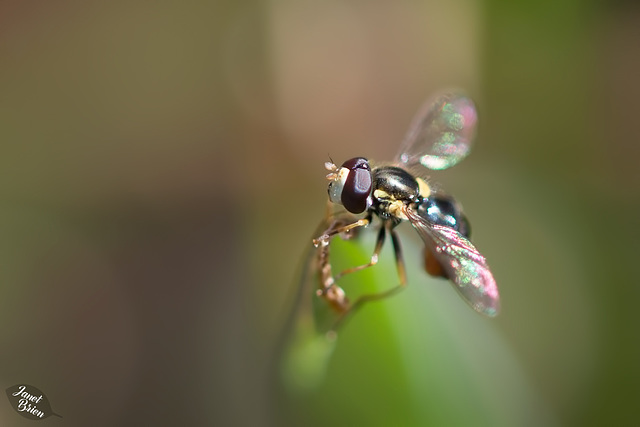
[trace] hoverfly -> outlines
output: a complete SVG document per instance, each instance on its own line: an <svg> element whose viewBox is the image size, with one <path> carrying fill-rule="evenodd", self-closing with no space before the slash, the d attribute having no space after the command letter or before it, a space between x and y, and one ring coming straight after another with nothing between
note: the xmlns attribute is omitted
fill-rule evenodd
<svg viewBox="0 0 640 427"><path fill-rule="evenodd" d="M315 256L321 283L316 291L342 319L365 302L388 297L406 286L407 281L400 241L394 227L407 220L418 233L424 243L425 270L431 275L448 279L466 302L477 311L488 316L495 316L499 311L499 293L493 276L485 259L469 240L470 230L469 224L458 203L450 196L431 185L425 175L426 170L442 170L457 164L468 154L474 138L477 116L475 106L469 98L456 93L444 93L431 98L416 115L402 143L398 154L393 162L375 166L363 157L352 158L337 166L332 161L324 164L327 170L329 205L342 207L339 213L330 208L324 223L326 227L312 242L317 249ZM352 303L338 284L340 277L375 265L387 236L391 236L400 284L381 293L362 296ZM350 268L337 275L333 274L329 251L330 242L337 234L347 238L358 230L371 224L377 217L380 225L373 255L368 263Z"/></svg>

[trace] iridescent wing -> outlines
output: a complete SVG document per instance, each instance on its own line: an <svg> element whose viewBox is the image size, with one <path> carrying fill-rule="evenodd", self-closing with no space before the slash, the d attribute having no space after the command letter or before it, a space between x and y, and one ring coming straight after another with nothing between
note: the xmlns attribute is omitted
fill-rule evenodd
<svg viewBox="0 0 640 427"><path fill-rule="evenodd" d="M448 168L460 162L469 152L474 139L477 119L476 109L472 101L463 95L456 93L442 93L431 98L423 105L414 118L402 143L396 159L400 164L410 168L419 164L431 170L440 170Z"/></svg>
<svg viewBox="0 0 640 427"><path fill-rule="evenodd" d="M403 210L429 250L433 253L462 297L477 311L489 316L496 316L500 309L498 288L485 259L477 250L470 241L452 228L431 223L421 216L413 208L409 207Z"/></svg>

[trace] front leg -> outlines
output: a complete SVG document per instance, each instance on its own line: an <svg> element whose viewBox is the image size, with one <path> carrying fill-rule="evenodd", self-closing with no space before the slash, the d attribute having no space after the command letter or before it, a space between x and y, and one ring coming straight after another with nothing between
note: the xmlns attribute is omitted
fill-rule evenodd
<svg viewBox="0 0 640 427"><path fill-rule="evenodd" d="M333 275L329 252L330 252L330 242L334 235L348 233L357 228L368 225L371 220L370 216L354 221L352 215L334 215L332 212L327 214L329 225L325 230L322 235L312 241L317 248L317 259L320 283L316 293L320 297L326 300L331 307L337 312L343 314L350 310L351 305L343 289L336 284L337 278Z"/></svg>
<svg viewBox="0 0 640 427"><path fill-rule="evenodd" d="M317 238L313 239L313 243L315 247L323 246L328 245L331 238L337 234L345 233L358 227L363 227L368 225L371 221L371 217L365 217L367 218L360 219L352 223L347 224L338 226L340 223L340 221L334 221L330 227L322 235Z"/></svg>
<svg viewBox="0 0 640 427"><path fill-rule="evenodd" d="M336 280L333 275L332 270L332 266L329 259L329 250L330 246L327 244L323 244L318 250L317 258L318 260L320 287L316 292L316 296L323 298L337 313L345 313L349 311L351 307L351 305L343 289L336 284Z"/></svg>

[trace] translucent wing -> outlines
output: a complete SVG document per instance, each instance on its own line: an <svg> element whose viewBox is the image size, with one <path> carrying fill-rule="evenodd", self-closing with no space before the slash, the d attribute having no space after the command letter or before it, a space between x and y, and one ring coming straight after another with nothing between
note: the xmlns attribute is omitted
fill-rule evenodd
<svg viewBox="0 0 640 427"><path fill-rule="evenodd" d="M317 296L316 292L320 285L319 278L319 256L321 252L329 247L314 248L309 241L302 260L301 269L295 281L295 285L297 289L296 295L291 302L291 308L280 336L277 345L278 380L288 391L297 393L315 388L321 383L326 373L326 369L334 349L336 340L330 338L331 326L335 324L339 316L322 300ZM330 227L330 221L326 217L319 225L309 240L322 234Z"/></svg>
<svg viewBox="0 0 640 427"><path fill-rule="evenodd" d="M434 224L428 221L411 208L406 208L405 212L411 223L418 232L427 247L431 251L442 266L460 294L475 310L489 316L494 316L498 314L500 308L498 291L497 286L484 257L480 254L470 241L452 228Z"/></svg>
<svg viewBox="0 0 640 427"><path fill-rule="evenodd" d="M460 162L469 152L474 138L477 119L476 108L470 99L458 93L442 93L431 98L423 105L414 118L401 146L397 159L402 165L412 167L419 164L429 169L436 170L446 169Z"/></svg>

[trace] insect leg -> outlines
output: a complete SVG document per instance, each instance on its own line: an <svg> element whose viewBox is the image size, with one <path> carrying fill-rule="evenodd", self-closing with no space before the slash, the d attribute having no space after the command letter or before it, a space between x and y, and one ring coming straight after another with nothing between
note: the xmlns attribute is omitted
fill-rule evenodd
<svg viewBox="0 0 640 427"><path fill-rule="evenodd" d="M336 281L345 275L350 274L354 272L359 271L377 264L380 252L384 244L387 230L385 226L382 226L379 231L374 250L369 263L349 268L341 272L334 277Z"/></svg>
<svg viewBox="0 0 640 427"><path fill-rule="evenodd" d="M406 279L406 271L401 248L400 242L395 231L391 230L390 232L396 259L396 264L399 280L399 284L388 290L374 294L363 295L354 303L354 307L370 301L380 300L392 295L397 292L406 287L407 280Z"/></svg>
<svg viewBox="0 0 640 427"><path fill-rule="evenodd" d="M366 226L370 223L371 219L369 216L351 223L337 227L334 224L325 231L324 234L313 240L313 244L317 247L328 243L331 237L335 236L337 234L345 233L355 228L359 227Z"/></svg>
<svg viewBox="0 0 640 427"><path fill-rule="evenodd" d="M332 328L336 331L339 327L347 318L364 304L368 302L384 299L398 292L406 287L407 281L406 270L403 257L402 250L399 239L394 230L390 229L388 230L391 235L396 261L397 272L399 279L399 284L392 288L385 291L373 294L362 295L351 305L350 309L343 314L336 322ZM388 225L384 224L383 229L385 229Z"/></svg>
<svg viewBox="0 0 640 427"><path fill-rule="evenodd" d="M391 234L393 247L396 260L396 266L398 274L400 281L398 287L402 288L406 286L407 283L406 270L403 257L402 248L398 237L395 231L391 230Z"/></svg>
<svg viewBox="0 0 640 427"><path fill-rule="evenodd" d="M332 268L329 258L329 244L323 244L318 250L317 258L318 262L318 267L320 278L320 287L316 292L317 296L324 298L337 312L342 313L349 311L350 307L349 301L343 289L336 285L336 280L333 275Z"/></svg>
<svg viewBox="0 0 640 427"><path fill-rule="evenodd" d="M331 307L338 313L344 313L350 311L351 305L343 289L336 284L336 279L333 274L330 256L330 241L336 235L341 234L344 239L353 237L353 230L359 227L368 225L372 219L370 215L362 219L357 220L350 214L341 213L335 214L329 205L325 219L326 225L323 231L319 231L323 234L312 242L317 249L316 254L316 263L319 276L319 286L316 291L316 295L326 300Z"/></svg>

